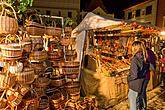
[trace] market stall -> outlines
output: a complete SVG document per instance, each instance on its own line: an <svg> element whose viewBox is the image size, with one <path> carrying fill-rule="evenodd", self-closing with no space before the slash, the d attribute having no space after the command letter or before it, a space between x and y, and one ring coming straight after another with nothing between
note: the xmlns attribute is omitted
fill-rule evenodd
<svg viewBox="0 0 165 110"><path fill-rule="evenodd" d="M84 96L92 94L97 96L99 104L102 108L107 108L116 104L123 99L127 98L128 87L127 80L127 76L129 72L130 61L131 55L131 45L133 41L140 39L145 39L150 47L154 50L155 54L157 54L159 46L154 44L157 44L159 39L158 32L157 28L151 25L147 24L121 20L104 17L99 16L92 13L88 13L84 19L72 32L72 36L76 38L76 48L78 55L78 60L80 60L82 68L80 79L81 89L82 93ZM155 75L151 80L149 88L151 89L154 87L150 87L151 86L155 86L159 79L159 75Z"/></svg>

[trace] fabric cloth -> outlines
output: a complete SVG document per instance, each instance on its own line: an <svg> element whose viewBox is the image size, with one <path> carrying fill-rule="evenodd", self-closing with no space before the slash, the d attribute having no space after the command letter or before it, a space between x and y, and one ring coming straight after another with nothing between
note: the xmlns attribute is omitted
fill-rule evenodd
<svg viewBox="0 0 165 110"><path fill-rule="evenodd" d="M138 92L134 91L131 89L130 88L128 94L128 98L130 105L130 110L137 110L137 102Z"/></svg>
<svg viewBox="0 0 165 110"><path fill-rule="evenodd" d="M138 78L139 66L142 70L143 64L143 57L141 52L139 53L138 53L132 58L131 62L130 71L128 77L128 81L129 89L131 89L139 93L141 92L142 84L144 80L143 78Z"/></svg>
<svg viewBox="0 0 165 110"><path fill-rule="evenodd" d="M148 62L152 64L154 67L155 69L156 67L156 57L153 51L148 48L145 50L147 50L148 58L147 57ZM150 80L150 71L147 71L146 74L146 80Z"/></svg>

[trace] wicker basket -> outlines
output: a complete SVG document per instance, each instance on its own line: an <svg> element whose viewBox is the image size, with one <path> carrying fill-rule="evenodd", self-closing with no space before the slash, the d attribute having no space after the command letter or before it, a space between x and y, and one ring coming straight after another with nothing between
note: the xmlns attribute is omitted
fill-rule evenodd
<svg viewBox="0 0 165 110"><path fill-rule="evenodd" d="M69 56L73 56L77 54L76 51L77 50L66 50L66 55Z"/></svg>
<svg viewBox="0 0 165 110"><path fill-rule="evenodd" d="M77 81L73 81L75 82L67 82L65 86L66 90L68 93L69 94L73 94L81 92L80 91L80 83Z"/></svg>
<svg viewBox="0 0 165 110"><path fill-rule="evenodd" d="M30 18L27 20L26 26L26 30L28 34L32 35L43 36L45 32L45 28L42 22L41 16L40 18L39 16L35 14L28 17ZM42 24L35 22L34 22L30 19L32 19L32 16L34 16L38 17L41 23Z"/></svg>
<svg viewBox="0 0 165 110"><path fill-rule="evenodd" d="M4 6L2 7L6 6L11 8L13 12L15 18L12 18L7 16L3 16L3 15L5 11L5 10L3 7L0 17L0 33L3 34L13 34L17 32L18 30L18 25L16 13L13 7L7 4L8 3L1 2L0 5Z"/></svg>
<svg viewBox="0 0 165 110"><path fill-rule="evenodd" d="M76 61L67 61L63 63L65 64L61 67L66 68L77 68L78 67L79 69L80 62Z"/></svg>
<svg viewBox="0 0 165 110"><path fill-rule="evenodd" d="M45 95L46 96L41 96L39 100L39 105L38 109L41 110L50 110L49 101L50 103L49 98L49 97Z"/></svg>
<svg viewBox="0 0 165 110"><path fill-rule="evenodd" d="M6 91L5 89L1 95L0 100L0 109L3 110L7 107L7 100L8 99L4 98L4 96L6 92Z"/></svg>
<svg viewBox="0 0 165 110"><path fill-rule="evenodd" d="M56 30L55 32L56 26L55 20L54 22L53 20L51 26L46 26L45 30L45 34L48 35L52 36L56 35Z"/></svg>
<svg viewBox="0 0 165 110"><path fill-rule="evenodd" d="M13 107L15 107L19 105L21 103L22 99L22 95L17 92L10 90L8 90L6 94L7 99L9 104Z"/></svg>
<svg viewBox="0 0 165 110"><path fill-rule="evenodd" d="M1 50L2 54L2 58L18 58L22 57L23 48L22 48L24 44L22 43L19 37L20 36L15 35L14 37L17 37L19 41L19 43L11 43L11 39L10 41L9 37L13 37L12 36L11 34L7 35L5 39L2 39L1 43L2 42L5 40L5 42L1 44L0 45Z"/></svg>
<svg viewBox="0 0 165 110"><path fill-rule="evenodd" d="M34 52L30 53L29 58L31 61L31 62L40 61L46 60L48 56L46 51L32 51Z"/></svg>
<svg viewBox="0 0 165 110"><path fill-rule="evenodd" d="M17 73L15 74L17 78L17 81L21 84L31 84L34 80L35 79L34 74L34 69L31 67L24 67L23 71L19 73Z"/></svg>
<svg viewBox="0 0 165 110"><path fill-rule="evenodd" d="M54 71L53 71L51 75L50 74L51 84L52 86L59 87L64 86L66 82L65 77L65 75L64 74L60 74L59 70L58 72Z"/></svg>
<svg viewBox="0 0 165 110"><path fill-rule="evenodd" d="M43 88L47 87L50 83L51 80L48 78L44 77L40 77L36 79L34 83L33 83L35 87L39 88Z"/></svg>
<svg viewBox="0 0 165 110"><path fill-rule="evenodd" d="M57 89L56 89L53 94L54 95L50 96L51 101L51 105L56 109L59 109L63 107L61 106L63 102L64 98L64 97L61 91Z"/></svg>
<svg viewBox="0 0 165 110"><path fill-rule="evenodd" d="M65 46L72 45L76 44L75 43L75 38L62 38L61 40L61 44Z"/></svg>
<svg viewBox="0 0 165 110"><path fill-rule="evenodd" d="M16 76L12 74L1 72L0 73L0 80L1 78L0 83L0 89L4 90L5 89L9 88L15 85L16 80Z"/></svg>
<svg viewBox="0 0 165 110"><path fill-rule="evenodd" d="M35 75L41 76L40 75L44 74L45 67L44 67L43 63L38 62L40 63L34 63L36 62L32 63L31 64L34 69L35 73Z"/></svg>
<svg viewBox="0 0 165 110"><path fill-rule="evenodd" d="M28 93L30 94L25 97L24 98L22 102L26 103L25 104L25 107L23 108L28 108L23 110L37 110L39 105L38 96L37 92L33 90L32 92L32 90ZM26 97L27 97L27 98L26 99ZM21 104L20 103L20 105L21 105Z"/></svg>

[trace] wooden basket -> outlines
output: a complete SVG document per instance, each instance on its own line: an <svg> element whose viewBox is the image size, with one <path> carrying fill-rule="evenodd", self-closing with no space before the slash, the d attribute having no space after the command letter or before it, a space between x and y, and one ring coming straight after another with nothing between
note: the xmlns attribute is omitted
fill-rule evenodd
<svg viewBox="0 0 165 110"><path fill-rule="evenodd" d="M39 88L43 88L47 87L50 83L51 80L48 78L44 77L40 77L36 79L34 83L33 83L35 87Z"/></svg>
<svg viewBox="0 0 165 110"><path fill-rule="evenodd" d="M38 109L41 110L50 110L49 101L50 103L49 98L49 97L45 95L46 96L41 96L39 100L39 105Z"/></svg>
<svg viewBox="0 0 165 110"><path fill-rule="evenodd" d="M76 51L77 50L66 50L66 55L69 56L73 56L77 54Z"/></svg>
<svg viewBox="0 0 165 110"><path fill-rule="evenodd" d="M79 72L79 68L77 67L73 68L75 67L71 68L68 68L66 67L62 69L63 73L66 74L67 78L72 79L78 78Z"/></svg>
<svg viewBox="0 0 165 110"><path fill-rule="evenodd" d="M72 82L74 81L70 82L67 82L65 86L66 90L68 93L69 94L73 94L81 92L80 91L80 83L77 81Z"/></svg>
<svg viewBox="0 0 165 110"><path fill-rule="evenodd" d="M46 60L48 56L46 51L32 51L34 52L30 53L29 58L31 61L31 62L40 61Z"/></svg>
<svg viewBox="0 0 165 110"><path fill-rule="evenodd" d="M7 35L5 39L5 43L1 44L0 45L1 50L2 54L2 58L18 58L22 57L23 48L22 48L24 44L21 42L19 36L15 35L18 39L19 41L19 43L8 43L8 41L11 42L9 39L10 36L11 38L11 34L10 34L8 35ZM1 41L2 42L4 39Z"/></svg>
<svg viewBox="0 0 165 110"><path fill-rule="evenodd" d="M59 109L63 107L61 106L63 102L64 98L64 97L61 91L57 89L56 89L53 94L54 95L50 96L52 106L56 109Z"/></svg>
<svg viewBox="0 0 165 110"><path fill-rule="evenodd" d="M65 85L66 81L65 79L65 75L64 74L60 74L60 71L56 72L57 71L53 71L50 76L51 81L51 85L56 87L60 87Z"/></svg>
<svg viewBox="0 0 165 110"><path fill-rule="evenodd" d="M17 32L18 30L18 25L16 13L13 7L7 4L8 3L1 2L0 5L4 6L2 7L6 6L12 9L13 13L15 18L7 17L9 16L3 16L3 15L5 11L5 10L3 7L0 17L0 33L3 34L13 34Z"/></svg>
<svg viewBox="0 0 165 110"><path fill-rule="evenodd" d="M45 34L48 35L52 36L56 35L56 31L55 28L56 30L56 25L55 21L52 21L52 22L51 26L46 26L45 30Z"/></svg>
<svg viewBox="0 0 165 110"><path fill-rule="evenodd" d="M67 61L63 63L65 64L61 67L66 68L77 68L78 67L79 69L80 62L76 61Z"/></svg>
<svg viewBox="0 0 165 110"><path fill-rule="evenodd" d="M28 95L25 97L24 98L22 102L24 102L26 106L25 105L24 110L33 110L37 110L39 105L39 101L37 100L39 100L37 92L33 90L30 90L29 95ZM27 97L27 98L26 99L26 97ZM27 109L25 109L25 108L26 108Z"/></svg>
<svg viewBox="0 0 165 110"><path fill-rule="evenodd" d="M22 95L17 92L10 90L8 90L6 94L7 99L9 104L13 107L15 107L19 105L21 103L22 99Z"/></svg>
<svg viewBox="0 0 165 110"><path fill-rule="evenodd" d="M43 64L44 63L37 63L33 62L35 63L31 63L31 65L34 69L35 73L35 75L41 76L40 75L44 74L45 68Z"/></svg>
<svg viewBox="0 0 165 110"><path fill-rule="evenodd" d="M45 28L42 22L41 16L40 18L39 16L35 14L36 15L32 15L28 17L30 18L27 20L26 26L26 30L28 34L33 35L39 36L43 36L45 32ZM41 23L42 24L35 22L34 22L30 19L33 19L30 17L34 16L39 17L39 19Z"/></svg>
<svg viewBox="0 0 165 110"><path fill-rule="evenodd" d="M61 44L65 46L72 45L76 44L75 43L75 38L62 38L61 40Z"/></svg>
<svg viewBox="0 0 165 110"><path fill-rule="evenodd" d="M15 85L16 80L16 76L12 74L8 73L0 72L0 80L1 78L0 83L0 89L4 90L5 89L9 88Z"/></svg>
<svg viewBox="0 0 165 110"><path fill-rule="evenodd" d="M31 67L24 67L23 71L19 73L17 73L15 74L17 78L17 81L21 84L31 84L34 80L35 79L34 74L34 69Z"/></svg>

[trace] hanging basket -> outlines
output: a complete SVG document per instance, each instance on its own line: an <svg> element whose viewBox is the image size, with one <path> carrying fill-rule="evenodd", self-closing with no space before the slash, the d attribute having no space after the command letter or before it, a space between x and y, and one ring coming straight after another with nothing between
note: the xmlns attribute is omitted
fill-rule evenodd
<svg viewBox="0 0 165 110"><path fill-rule="evenodd" d="M43 36L45 32L45 28L42 22L42 21L41 17L35 14L28 17L30 18L27 20L26 26L26 30L28 34L36 36ZM32 16L38 17L41 23L39 23L32 21Z"/></svg>
<svg viewBox="0 0 165 110"><path fill-rule="evenodd" d="M8 3L1 2L0 5L4 7L6 7L6 6L12 9L13 13L15 18L10 17L6 16L4 16L5 10L3 7L0 17L0 34L15 34L18 30L18 25L16 13L13 7L7 4Z"/></svg>
<svg viewBox="0 0 165 110"><path fill-rule="evenodd" d="M16 39L17 37L19 41L18 43L11 43L11 40L8 38L13 36L10 34L8 35L7 35L5 39L4 39L0 42L4 42L2 41L5 40L5 42L1 44L0 45L1 50L2 54L2 59L8 59L12 58L10 59L15 58L21 58L22 56L23 48L22 48L24 44L22 43L19 37L20 36L15 35Z"/></svg>

